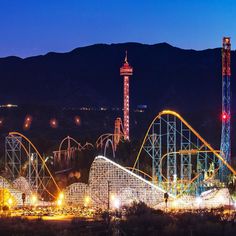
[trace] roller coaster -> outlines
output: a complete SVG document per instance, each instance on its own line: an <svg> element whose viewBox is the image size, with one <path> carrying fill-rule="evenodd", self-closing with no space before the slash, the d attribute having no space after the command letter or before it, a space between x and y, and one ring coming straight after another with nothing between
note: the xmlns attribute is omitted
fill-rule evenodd
<svg viewBox="0 0 236 236"><path fill-rule="evenodd" d="M49 190L48 185L54 185L49 189L55 189L55 192L60 192L60 189L54 177L46 163L48 159L43 157L39 152L35 146L27 137L22 134L18 132L10 132L5 141L5 168L8 174L8 178L12 181L20 177L25 177L30 187L30 192L36 194L42 198L45 196L49 196L54 199L56 199L56 195Z"/></svg>
<svg viewBox="0 0 236 236"><path fill-rule="evenodd" d="M109 147L110 145L112 152L113 159L115 157L115 153L117 149L118 144L124 140L124 129L121 118L119 117L115 119L114 133L109 133L103 134L97 139L96 144L97 149L101 150L102 151L104 156L107 156L107 150Z"/></svg>
<svg viewBox="0 0 236 236"><path fill-rule="evenodd" d="M222 152L213 148L209 143L205 141L199 133L181 116L177 112L169 110L164 110L155 117L151 123L146 133L134 164L132 170L138 174L139 174L143 162L149 158L151 162L152 180L155 184L176 196L178 196L184 193L200 195L205 190L214 186L221 187L226 184L220 180L219 171L223 164L235 176L236 172L230 164L226 160Z"/></svg>
<svg viewBox="0 0 236 236"><path fill-rule="evenodd" d="M69 136L66 136L61 142L59 146L59 149L53 152L54 159L54 167L58 169L58 168L63 169L67 169L70 167L71 161L76 159L76 156L77 152L81 152L84 150L89 149L94 147L92 143L87 142L83 145L79 142L73 138Z"/></svg>
<svg viewBox="0 0 236 236"><path fill-rule="evenodd" d="M204 191L214 187L225 187L225 182L220 181L219 171L223 164L236 177L236 172L232 166L226 161L221 151L215 149L207 142L202 137L181 115L174 111L168 110L164 110L157 115L151 123L145 135L140 149L132 167L126 167L141 177L146 179L165 191L176 197L183 195L181 194L199 195ZM40 195L47 194L55 199L55 192L61 191L47 164L48 158L42 157L38 150L30 140L22 134L17 132L10 132L6 138L5 147L5 162L11 181L21 176L25 177L29 183L32 191ZM77 150L82 150L93 145L86 142L84 146L69 136L62 140L58 151L54 153L54 159L59 163L63 155L67 158L72 158L73 150L70 143L74 142L77 146ZM112 143L120 141L122 134L118 138L114 134ZM54 184L54 194L49 190ZM105 144L108 142L110 135L107 136ZM63 144L67 142L67 147L63 148ZM148 173L147 169L150 169L152 173ZM102 141L102 135L98 140ZM149 162L151 168L147 168ZM50 182L50 188L48 187Z"/></svg>

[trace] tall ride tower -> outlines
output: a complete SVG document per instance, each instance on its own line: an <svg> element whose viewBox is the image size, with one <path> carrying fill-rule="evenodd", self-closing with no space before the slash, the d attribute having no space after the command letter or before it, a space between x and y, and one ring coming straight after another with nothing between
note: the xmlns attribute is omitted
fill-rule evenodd
<svg viewBox="0 0 236 236"><path fill-rule="evenodd" d="M230 56L231 46L230 39L229 37L225 37L223 38L222 59L222 123L221 144L221 151L224 156L225 160L229 163L231 163L231 147L230 128L231 113L230 108L230 79L231 75L230 62ZM227 168L221 163L220 173L220 177L221 181L226 181L227 175Z"/></svg>
<svg viewBox="0 0 236 236"><path fill-rule="evenodd" d="M120 69L120 75L124 77L124 104L123 111L124 115L123 119L124 125L124 138L125 140L129 140L130 136L129 138L129 78L133 73L133 68L129 65L127 57L127 50L126 53L125 60L123 65Z"/></svg>

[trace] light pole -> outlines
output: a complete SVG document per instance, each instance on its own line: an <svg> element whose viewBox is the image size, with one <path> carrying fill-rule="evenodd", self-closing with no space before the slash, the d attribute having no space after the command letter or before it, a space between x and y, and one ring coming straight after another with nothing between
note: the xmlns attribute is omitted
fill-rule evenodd
<svg viewBox="0 0 236 236"><path fill-rule="evenodd" d="M108 180L107 182L108 186L107 190L108 190L107 194L108 198L107 197L108 201L108 203L107 208L109 213L110 209L110 181Z"/></svg>
<svg viewBox="0 0 236 236"><path fill-rule="evenodd" d="M107 216L108 220L107 218L108 228L109 230L110 222L110 182L108 179L107 184L107 188L108 186L107 190L108 192L107 193L107 197L108 201L107 208L108 209Z"/></svg>

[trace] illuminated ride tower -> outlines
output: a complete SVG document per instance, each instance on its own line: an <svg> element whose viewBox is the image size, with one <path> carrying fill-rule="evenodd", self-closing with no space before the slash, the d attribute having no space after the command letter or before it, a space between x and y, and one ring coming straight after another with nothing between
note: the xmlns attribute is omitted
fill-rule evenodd
<svg viewBox="0 0 236 236"><path fill-rule="evenodd" d="M231 162L231 147L230 128L231 113L230 110L230 78L231 74L230 65L230 56L231 46L230 39L229 37L225 37L223 38L222 59L222 123L221 144L221 152L226 161L230 164ZM224 182L228 181L227 180L228 170L222 163L222 162L220 164L221 166L219 174L220 174L220 180Z"/></svg>
<svg viewBox="0 0 236 236"><path fill-rule="evenodd" d="M123 112L124 118L123 116L124 128L124 138L125 140L129 140L130 139L129 134L129 78L133 73L133 69L129 64L127 58L127 50L126 53L125 60L123 65L120 69L120 75L124 77L124 103Z"/></svg>

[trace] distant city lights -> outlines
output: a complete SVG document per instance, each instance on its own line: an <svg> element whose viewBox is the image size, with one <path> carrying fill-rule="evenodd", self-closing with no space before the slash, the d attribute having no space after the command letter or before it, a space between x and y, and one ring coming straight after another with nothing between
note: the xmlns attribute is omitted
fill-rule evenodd
<svg viewBox="0 0 236 236"><path fill-rule="evenodd" d="M11 104L3 104L5 105L0 105L0 108L17 108L18 106L19 105Z"/></svg>
<svg viewBox="0 0 236 236"><path fill-rule="evenodd" d="M109 111L123 111L123 108L117 107L66 107L68 108L64 108L64 110L72 110L87 111L91 112L96 111L98 112L102 111L100 112ZM141 106L137 106L137 108L133 109L133 112L141 112L141 113L146 111L147 107L147 105L139 105Z"/></svg>

